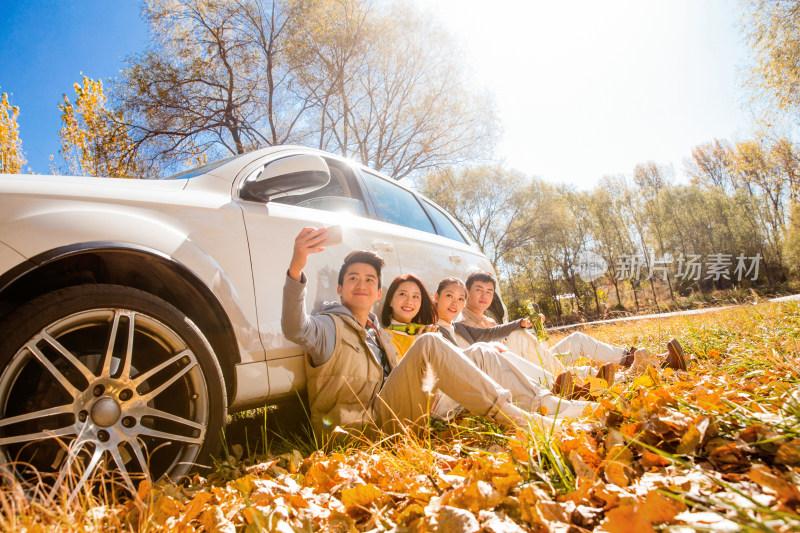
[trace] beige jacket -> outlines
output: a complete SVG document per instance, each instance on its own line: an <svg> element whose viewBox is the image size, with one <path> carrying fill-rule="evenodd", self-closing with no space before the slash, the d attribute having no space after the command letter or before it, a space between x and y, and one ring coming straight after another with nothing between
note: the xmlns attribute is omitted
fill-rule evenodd
<svg viewBox="0 0 800 533"><path fill-rule="evenodd" d="M333 318L336 328L336 339L333 353L325 363L317 367L312 366L309 357L305 357L305 365L312 426L316 434L327 438L335 427L339 426L351 433L371 432L370 422L374 421L373 403L383 384L383 368L373 355L366 342L366 332L352 317L345 315L328 315ZM393 369L397 363L397 353L389 335L381 328L381 340L390 365Z"/></svg>
<svg viewBox="0 0 800 533"><path fill-rule="evenodd" d="M485 315L480 315L472 311L469 308L465 307L462 311L461 316L457 321L462 322L470 326L480 328L488 328L498 326L497 322Z"/></svg>

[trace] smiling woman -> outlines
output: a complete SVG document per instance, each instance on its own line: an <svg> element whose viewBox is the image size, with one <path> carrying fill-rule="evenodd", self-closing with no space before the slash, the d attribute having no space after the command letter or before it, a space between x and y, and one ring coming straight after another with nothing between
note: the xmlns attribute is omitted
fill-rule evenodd
<svg viewBox="0 0 800 533"><path fill-rule="evenodd" d="M435 295L436 306L439 320L449 324L459 316L466 303L466 288L463 282L457 278L446 278L440 282Z"/></svg>
<svg viewBox="0 0 800 533"><path fill-rule="evenodd" d="M398 352L398 357L402 358L414 342L418 335L436 330L437 313L433 302L422 281L416 276L412 274L405 274L395 278L388 288L381 314L381 323L391 335L391 340Z"/></svg>

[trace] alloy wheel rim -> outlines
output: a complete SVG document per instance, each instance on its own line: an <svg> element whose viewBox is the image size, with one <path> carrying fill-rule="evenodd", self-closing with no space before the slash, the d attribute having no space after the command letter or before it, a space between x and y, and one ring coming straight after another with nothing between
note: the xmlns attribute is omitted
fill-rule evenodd
<svg viewBox="0 0 800 533"><path fill-rule="evenodd" d="M0 377L0 450L6 463L20 476L19 456L36 458L36 452L27 449L49 443L51 451L54 438L61 447L50 465L57 473L49 493L52 498L67 485L70 501L102 467L117 471L129 489L136 494L136 479L148 478L156 457L155 477L166 474L174 478L186 473L198 455L205 436L210 404L204 376L193 351L173 329L146 313L121 308L99 308L76 313L55 321L40 330L13 356ZM51 385L29 397L29 385L38 377ZM105 342L96 338L105 331Z"/></svg>

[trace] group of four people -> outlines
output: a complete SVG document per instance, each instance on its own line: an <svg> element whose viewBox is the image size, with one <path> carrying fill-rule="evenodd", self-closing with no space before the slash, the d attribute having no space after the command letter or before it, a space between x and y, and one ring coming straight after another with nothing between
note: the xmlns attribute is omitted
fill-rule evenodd
<svg viewBox="0 0 800 533"><path fill-rule="evenodd" d="M323 250L327 229L304 228L296 238L284 288L282 320L283 334L304 349L311 423L316 434L328 437L336 428L376 436L379 431L394 433L416 425L432 414L446 416L458 407L504 424L545 429L554 425L559 418L580 416L592 403L555 395L548 388L565 389L564 377L571 376L557 355L569 351L571 359L584 356L604 364L599 375L613 382L613 364L629 365L634 351L603 344L579 333L570 335L550 350L525 330L532 325L527 318L499 326L485 320L481 306L488 307L495 288L494 278L486 272L470 276L467 286L456 277L441 281L432 300L421 280L410 274L398 277L390 284L379 322L371 309L381 297L383 259L372 251L354 251L347 256L339 272L337 290L341 303L326 303L317 315L308 315L305 305L306 279L303 271L309 255ZM677 342L672 343L666 365L686 368ZM464 310L469 291L471 306Z"/></svg>

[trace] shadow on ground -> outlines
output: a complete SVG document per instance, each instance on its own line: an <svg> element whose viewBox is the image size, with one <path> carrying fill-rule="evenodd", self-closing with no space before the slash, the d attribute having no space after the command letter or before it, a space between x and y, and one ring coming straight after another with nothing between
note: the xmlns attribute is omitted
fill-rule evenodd
<svg viewBox="0 0 800 533"><path fill-rule="evenodd" d="M241 446L245 457L273 455L290 452L295 448L305 453L315 449L311 435L311 428L308 416L308 405L297 397L280 404L237 413L231 416L225 430L227 449L233 452L235 445Z"/></svg>

